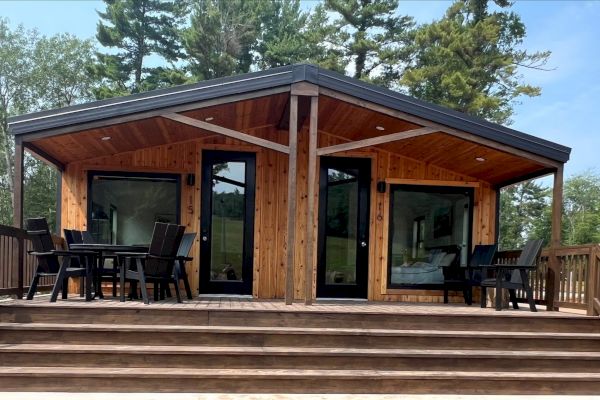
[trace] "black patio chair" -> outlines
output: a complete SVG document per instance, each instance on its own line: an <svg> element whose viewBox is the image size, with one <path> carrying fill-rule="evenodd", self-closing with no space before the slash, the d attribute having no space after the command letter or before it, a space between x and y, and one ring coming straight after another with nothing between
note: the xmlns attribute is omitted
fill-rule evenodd
<svg viewBox="0 0 600 400"><path fill-rule="evenodd" d="M482 272L479 266L484 266L492 264L497 248L497 244L491 245L476 245L474 248L469 261L466 273L467 295L466 303L471 306L472 302L472 288L475 286L480 286L482 279Z"/></svg>
<svg viewBox="0 0 600 400"><path fill-rule="evenodd" d="M537 269L537 260L541 254L543 240L530 240L525 245L516 263L517 264L499 264L482 266L482 280L480 284L481 290L481 307L486 308L486 288L496 288L495 308L499 312L502 308L502 289L508 289L510 298L514 309L519 309L516 296L516 290L520 289L525 292L530 309L533 312L537 311L533 296L533 292L529 283L529 272ZM490 269L495 271L495 278L487 278L487 274Z"/></svg>
<svg viewBox="0 0 600 400"><path fill-rule="evenodd" d="M178 250L184 233L185 227L180 225L159 223L155 224L148 253L133 253L119 252L115 254L125 260L120 263L120 273L121 301L125 301L125 281L140 282L142 297L145 304L149 304L149 300L147 292L146 283L154 283L155 285L165 286L170 283L174 284L177 300L180 304L182 301L178 281L175 277L174 269Z"/></svg>
<svg viewBox="0 0 600 400"><path fill-rule="evenodd" d="M178 250L177 255L174 272L176 280L183 280L184 286L186 293L188 299L192 300L192 295L190 286L185 266L185 262L194 260L189 255L190 251L196 236L195 232L192 233L185 233L182 238L181 243Z"/></svg>
<svg viewBox="0 0 600 400"><path fill-rule="evenodd" d="M196 236L196 232L184 234L180 245L177 254L174 271L174 279L183 280L187 298L190 300L192 299L191 289L185 267L185 263L194 259L188 256ZM168 285L162 285L159 290L155 285L154 296L156 301L158 297L157 291L160 290L160 300L164 299L165 295L171 298L171 292Z"/></svg>
<svg viewBox="0 0 600 400"><path fill-rule="evenodd" d="M26 226L27 232L32 241L33 249L29 254L36 256L38 264L27 294L27 299L32 300L37 289L39 278L47 276L55 276L56 280L52 290L50 302L55 302L58 296L58 292L62 290L62 298L67 300L68 292L68 277L78 277L85 280L85 288L86 300L91 300L93 253L84 251L71 251L57 250L54 245L50 231L47 222L45 218L31 218L26 220ZM59 257L62 257L62 262L59 262Z"/></svg>

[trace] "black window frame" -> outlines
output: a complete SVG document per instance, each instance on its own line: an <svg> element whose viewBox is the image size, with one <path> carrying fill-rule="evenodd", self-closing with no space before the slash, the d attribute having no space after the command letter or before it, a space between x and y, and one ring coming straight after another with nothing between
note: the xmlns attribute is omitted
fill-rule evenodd
<svg viewBox="0 0 600 400"><path fill-rule="evenodd" d="M467 258L466 263L468 264L471 252L473 236L474 206L474 187L450 186L422 185L398 184L389 184L389 191L388 236L387 251L387 277L386 288L391 289L440 290L444 288L444 283L434 284L395 284L391 283L392 267L392 249L394 205L394 191L398 189L402 189L408 192L419 192L443 194L466 194L469 198L469 225L467 246L468 246Z"/></svg>

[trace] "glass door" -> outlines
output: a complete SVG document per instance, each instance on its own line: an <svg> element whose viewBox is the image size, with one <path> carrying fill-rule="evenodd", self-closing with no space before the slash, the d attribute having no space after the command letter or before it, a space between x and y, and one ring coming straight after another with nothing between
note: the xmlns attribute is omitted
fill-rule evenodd
<svg viewBox="0 0 600 400"><path fill-rule="evenodd" d="M200 292L219 294L252 294L254 209L255 171L255 153L215 151L204 151L202 156L201 241Z"/></svg>
<svg viewBox="0 0 600 400"><path fill-rule="evenodd" d="M322 157L320 163L319 231L317 278L317 297L354 298L367 298L368 259L370 159L327 157Z"/></svg>

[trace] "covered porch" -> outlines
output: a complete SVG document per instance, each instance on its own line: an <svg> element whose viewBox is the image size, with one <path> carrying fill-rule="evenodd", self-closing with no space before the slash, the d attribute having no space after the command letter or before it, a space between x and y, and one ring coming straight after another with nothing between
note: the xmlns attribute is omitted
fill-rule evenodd
<svg viewBox="0 0 600 400"><path fill-rule="evenodd" d="M425 260L434 248L456 246L458 267L465 267L473 245L497 242L498 194L501 187L539 176L554 174L552 232L543 296L550 309L557 307L560 281L560 226L563 164L568 160L569 148L461 114L308 65L297 65L268 71L82 105L14 118L10 125L16 140L16 177L23 182L23 155L25 150L55 166L61 172L59 227L100 231L97 215L120 221L128 217L123 207L103 206L94 182L132 177L141 180L173 179L176 189L173 210L150 210L153 219L171 219L186 226L186 231L198 233L187 272L195 293L226 291L227 282L210 286L211 281L224 281L226 264L246 286L243 293L257 299L284 299L287 305L299 300L309 305L318 297L346 297L339 286L355 286L352 297L378 301L442 302L440 282L394 281L394 267ZM232 261L215 260L216 221L211 216L225 213L207 205L225 193L243 193L245 213L223 217L221 247L225 241L238 240L239 271ZM407 192L462 195L466 211L444 211L442 206L409 214L394 206L391 197ZM357 184L347 192L357 196L346 211L356 222L336 231L328 224L340 216L330 216L324 200L339 182ZM398 239L403 228L407 237L415 234L413 222L423 215L427 232L420 246L415 239ZM15 186L15 227L23 227L23 184ZM225 234L227 222L238 218L244 234L237 238ZM361 182L358 164L366 165L366 178ZM233 173L237 165L244 165L243 179ZM109 221L108 234L122 235ZM453 220L449 223L439 222L434 233L434 218ZM343 261L326 258L338 250ZM215 172L224 163L231 174ZM135 199L140 204L153 202L150 197ZM462 302L461 294L454 294L452 301ZM218 184L232 186L218 193ZM346 247L339 251L342 238Z"/></svg>

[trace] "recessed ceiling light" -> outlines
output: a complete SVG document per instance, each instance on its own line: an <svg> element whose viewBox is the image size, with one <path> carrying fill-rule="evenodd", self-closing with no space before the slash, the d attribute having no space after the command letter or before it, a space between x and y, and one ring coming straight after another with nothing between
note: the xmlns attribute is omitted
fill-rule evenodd
<svg viewBox="0 0 600 400"><path fill-rule="evenodd" d="M206 117L205 120L207 122L214 120L214 117Z"/></svg>
<svg viewBox="0 0 600 400"><path fill-rule="evenodd" d="M487 160L483 157L476 157L475 160L479 162L483 162Z"/></svg>
<svg viewBox="0 0 600 400"><path fill-rule="evenodd" d="M105 136L100 139L103 141L107 141L112 139L112 137L110 136Z"/></svg>
<svg viewBox="0 0 600 400"><path fill-rule="evenodd" d="M382 126L376 126L375 129L380 131L384 131L386 129Z"/></svg>

